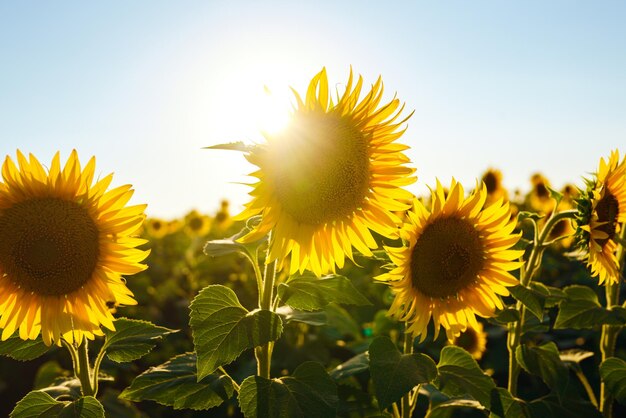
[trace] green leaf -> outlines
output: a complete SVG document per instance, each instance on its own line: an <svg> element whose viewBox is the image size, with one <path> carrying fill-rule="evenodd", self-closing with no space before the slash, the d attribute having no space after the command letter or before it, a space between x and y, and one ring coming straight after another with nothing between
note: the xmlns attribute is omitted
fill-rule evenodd
<svg viewBox="0 0 626 418"><path fill-rule="evenodd" d="M41 389L39 389L49 395L55 399L59 399L60 397L64 397L64 399L68 399L76 400L82 397L82 388L81 383L79 379L74 377L69 377L65 378L61 378L54 381L52 385Z"/></svg>
<svg viewBox="0 0 626 418"><path fill-rule="evenodd" d="M565 350L560 352L560 358L563 362L568 363L578 364L584 360L593 356L594 356L594 352L587 351L580 349L571 349L569 350Z"/></svg>
<svg viewBox="0 0 626 418"><path fill-rule="evenodd" d="M531 347L524 345L517 347L515 355L521 367L529 373L540 377L548 387L554 391L560 399L562 398L567 388L569 381L569 373L565 365L560 358L558 348L552 341L544 345Z"/></svg>
<svg viewBox="0 0 626 418"><path fill-rule="evenodd" d="M239 403L244 416L248 418L320 418L336 416L336 410L338 401L336 385L320 364L315 362L305 362L298 367L291 376L271 380L258 376L250 376L242 382L239 394Z"/></svg>
<svg viewBox="0 0 626 418"><path fill-rule="evenodd" d="M156 346L156 341L160 340L163 336L178 331L162 327L156 325L146 321L124 318L119 318L114 322L116 331L104 330L106 338L105 342L101 350L106 351L108 358L118 363L134 361L149 353Z"/></svg>
<svg viewBox="0 0 626 418"><path fill-rule="evenodd" d="M83 397L72 402L66 401L57 401L48 394L40 391L32 391L19 401L10 415L11 418L104 418L104 410L100 402L91 396Z"/></svg>
<svg viewBox="0 0 626 418"><path fill-rule="evenodd" d="M187 353L175 357L163 364L149 369L137 377L130 386L121 393L120 398L135 401L149 400L178 409L187 408L197 410L204 410L218 406L233 396L234 386L232 380L227 376L212 374L204 377L198 382L196 364L197 360L195 353Z"/></svg>
<svg viewBox="0 0 626 418"><path fill-rule="evenodd" d="M296 309L307 311L313 311L322 309L330 303L335 303L359 305L372 305L369 301L357 290L349 279L343 276L334 275L330 275L320 278L313 276L307 275L291 279L287 283L283 283L278 286L278 294L282 302Z"/></svg>
<svg viewBox="0 0 626 418"><path fill-rule="evenodd" d="M207 255L213 257L217 257L226 255L234 253L247 253L246 248L243 244L238 243L233 240L229 238L228 239L212 240L207 242L203 248L203 252Z"/></svg>
<svg viewBox="0 0 626 418"><path fill-rule="evenodd" d="M564 289L567 298L560 303L559 310L554 326L555 329L571 328L576 329L588 329L596 327L603 324L616 325L621 325L626 324L626 314L623 309L615 309L611 311L607 310L600 305L596 294L590 287L578 285L569 286Z"/></svg>
<svg viewBox="0 0 626 418"><path fill-rule="evenodd" d="M49 351L51 347L46 346L40 336L34 340L22 340L17 332L5 341L0 341L0 355L3 355L19 361L29 361L37 358Z"/></svg>
<svg viewBox="0 0 626 418"><path fill-rule="evenodd" d="M480 411L484 411L485 407L478 402L474 400L470 399L451 399L438 404L434 407L428 411L428 413L425 418L449 418L454 416L454 411L460 409L475 409Z"/></svg>
<svg viewBox="0 0 626 418"><path fill-rule="evenodd" d="M431 358L423 354L401 354L392 341L387 337L376 337L369 347L370 371L380 409L386 409L417 385L430 382L437 377L437 366Z"/></svg>
<svg viewBox="0 0 626 418"><path fill-rule="evenodd" d="M496 323L503 324L507 324L513 322L520 321L520 313L514 308L507 308L497 312L497 315L493 319Z"/></svg>
<svg viewBox="0 0 626 418"><path fill-rule="evenodd" d="M231 150L243 152L250 152L254 150L257 146L245 144L243 141L238 141L234 142L204 147L203 149L222 150Z"/></svg>
<svg viewBox="0 0 626 418"><path fill-rule="evenodd" d="M351 338L358 340L362 338L361 333L361 325L355 321L347 310L338 305L330 304L325 309L327 323L324 329L330 336L331 338L338 339L347 339Z"/></svg>
<svg viewBox="0 0 626 418"><path fill-rule="evenodd" d="M558 397L551 395L528 403L529 414L531 418L544 418L548 417L569 418L578 418L582 417L589 418L602 418L602 415L595 406L588 401L581 399L573 399L569 398L565 401L561 403Z"/></svg>
<svg viewBox="0 0 626 418"><path fill-rule="evenodd" d="M327 324L327 315L325 311L308 312L295 310L288 306L284 305L276 309L276 313L281 316L285 324L292 322L297 322L304 323L315 326L321 326Z"/></svg>
<svg viewBox="0 0 626 418"><path fill-rule="evenodd" d="M545 303L545 296L539 292L535 290L527 288L521 285L514 286L516 287L508 288L514 298L519 301L535 316L541 321L543 318L543 314Z"/></svg>
<svg viewBox="0 0 626 418"><path fill-rule="evenodd" d="M565 292L561 289L554 287L545 285L539 282L531 282L530 285L531 290L540 293L544 298L544 308L549 308L558 305L561 301L567 297Z"/></svg>
<svg viewBox="0 0 626 418"><path fill-rule="evenodd" d="M40 366L35 377L33 388L36 389L41 389L52 385L59 377L66 378L70 376L71 372L62 368L57 361L48 361Z"/></svg>
<svg viewBox="0 0 626 418"><path fill-rule="evenodd" d="M491 405L490 418L526 418L529 416L526 408L526 404L523 400L513 397L509 391L503 388L498 387L491 391Z"/></svg>
<svg viewBox="0 0 626 418"><path fill-rule="evenodd" d="M442 349L439 363L437 367L439 373L438 386L441 391L451 397L469 395L476 400L482 405L489 409L491 406L491 391L496 387L494 381L481 370L477 363L468 352L459 347L453 346L447 346Z"/></svg>
<svg viewBox="0 0 626 418"><path fill-rule="evenodd" d="M191 303L190 325L192 329L193 339L197 354L198 381L211 374L219 367L234 361L244 350L263 345L280 337L283 328L280 316L268 310L256 310L249 312L240 304L235 293L230 289L221 285L210 285L202 290Z"/></svg>
<svg viewBox="0 0 626 418"><path fill-rule="evenodd" d="M367 353L362 353L355 356L343 363L338 366L330 372L330 376L335 380L339 380L344 378L349 377L362 372L368 370L370 366L369 353L365 352Z"/></svg>
<svg viewBox="0 0 626 418"><path fill-rule="evenodd" d="M612 357L605 360L600 366L600 374L602 379L605 383L608 391L620 404L626 404L626 362L618 358Z"/></svg>

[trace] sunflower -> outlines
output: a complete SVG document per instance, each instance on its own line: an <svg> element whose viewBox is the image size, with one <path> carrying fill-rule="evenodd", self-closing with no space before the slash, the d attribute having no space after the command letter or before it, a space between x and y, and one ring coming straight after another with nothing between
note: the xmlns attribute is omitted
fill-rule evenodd
<svg viewBox="0 0 626 418"><path fill-rule="evenodd" d="M346 257L353 259L352 246L366 256L372 255L371 249L378 248L370 230L387 237L396 237L400 220L393 212L409 209L401 200L411 198L411 194L401 187L415 182L414 169L403 166L410 161L402 152L409 147L395 142L404 132L403 124L408 118L398 121L404 107L396 97L387 104L379 105L384 91L380 77L364 98L359 101L362 85L361 76L353 87L352 70L344 92L335 103L329 93L326 71L324 69L311 80L304 100L295 92L296 103L287 127L278 134L265 134L266 142L256 147L245 157L260 169L250 175L259 178L250 194L253 198L236 218L240 220L262 213L262 220L250 233L239 240L244 243L258 240L273 230L267 263L278 259L279 269L284 259L290 255L290 274L308 269L319 275L342 267Z"/></svg>
<svg viewBox="0 0 626 418"><path fill-rule="evenodd" d="M587 182L588 186L587 190L577 202L579 212L577 234L577 244L587 252L587 263L593 277L598 276L600 285L605 282L612 283L618 282L620 276L619 265L616 255L617 246L616 239L626 221L626 158L619 162L619 153L616 149L611 154L607 162L602 157L595 179Z"/></svg>
<svg viewBox="0 0 626 418"><path fill-rule="evenodd" d="M477 322L478 327L474 328L475 327L468 326L466 330L455 337L451 343L464 349L469 352L476 361L481 359L486 350L487 339L487 335L484 331L483 326L481 322Z"/></svg>
<svg viewBox="0 0 626 418"><path fill-rule="evenodd" d="M202 214L195 210L191 210L185 217L185 229L187 233L190 237L202 237L206 235L209 231L211 227L211 219L207 216Z"/></svg>
<svg viewBox="0 0 626 418"><path fill-rule="evenodd" d="M487 192L486 205L488 205L501 199L505 201L508 200L508 192L504 187L502 183L502 174L500 170L490 168L482 175L482 182L485 184Z"/></svg>
<svg viewBox="0 0 626 418"><path fill-rule="evenodd" d="M144 228L146 232L150 237L155 238L161 238L168 234L168 227L167 222L161 219L155 218L148 218L145 222Z"/></svg>
<svg viewBox="0 0 626 418"><path fill-rule="evenodd" d="M407 322L407 331L425 340L428 323L433 319L436 339L442 325L445 329L449 340L469 327L478 328L476 314L483 317L493 316L496 309L503 309L503 304L499 295L504 296L510 294L506 288L518 284L518 280L508 272L518 268L523 263L517 260L524 252L510 249L520 239L520 234L512 234L517 221L510 218L508 202L497 202L484 208L487 193L485 185L479 186L466 199L462 185L452 180L448 197L444 197L444 189L440 182L432 193L432 204L430 210L417 200L409 213L409 221L402 226L401 237L409 245L400 248L384 247L396 268L377 277L381 281L388 282L394 291L395 297L389 310L390 315Z"/></svg>
<svg viewBox="0 0 626 418"><path fill-rule="evenodd" d="M539 173L534 173L531 178L532 189L526 198L528 207L534 211L542 215L548 214L552 212L555 206L555 201L552 199L550 191L550 183L546 177Z"/></svg>
<svg viewBox="0 0 626 418"><path fill-rule="evenodd" d="M217 231L222 232L226 230L231 226L233 222L229 209L229 200L222 200L219 211L215 214L214 221L213 225Z"/></svg>
<svg viewBox="0 0 626 418"><path fill-rule="evenodd" d="M100 325L114 331L113 317L108 306L137 304L121 276L134 274L147 268L141 262L149 253L135 248L147 242L130 236L143 224L145 205L125 206L133 193L130 184L106 191L112 180L112 174L94 182L95 158L91 158L82 170L76 151L72 152L63 169L57 152L47 172L32 154L27 158L17 150L17 166L8 155L2 167L3 180L0 184L0 315L1 340L7 340L17 329L22 339L35 339L40 333L46 345L58 343L63 339L70 343L79 343L84 338L93 339L95 335L103 335Z"/></svg>

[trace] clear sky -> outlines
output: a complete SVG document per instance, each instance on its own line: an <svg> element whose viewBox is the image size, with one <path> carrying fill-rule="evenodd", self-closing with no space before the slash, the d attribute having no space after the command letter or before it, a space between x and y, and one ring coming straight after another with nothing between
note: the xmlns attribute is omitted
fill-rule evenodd
<svg viewBox="0 0 626 418"><path fill-rule="evenodd" d="M419 194L438 177L448 182L451 176L471 185L489 165L503 170L505 186L527 189L529 175L541 170L557 188L570 181L579 184L581 176L595 169L598 159L618 147L626 151L626 2L619 1L328 1L130 1L97 2L49 1L0 1L0 157L20 149L48 162L57 149L65 159L73 147L84 160L95 154L101 174L116 172L115 184L132 183L136 188L135 203L149 203L148 214L167 217L180 216L192 208L213 212L225 197L237 208L247 201L246 175L253 169L238 152L202 150L204 146L238 140L259 141L258 126L267 107L261 102L266 84L285 107L289 107L288 85L302 92L312 76L325 65L331 85L344 85L351 65L370 85L382 74L388 100L395 94L415 113L402 140L413 147L409 152L420 180L412 190Z"/></svg>

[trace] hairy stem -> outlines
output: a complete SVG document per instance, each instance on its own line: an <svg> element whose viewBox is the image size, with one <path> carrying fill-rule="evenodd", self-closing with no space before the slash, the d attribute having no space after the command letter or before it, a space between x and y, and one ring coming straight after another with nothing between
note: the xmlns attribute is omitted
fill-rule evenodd
<svg viewBox="0 0 626 418"><path fill-rule="evenodd" d="M262 292L260 296L260 301L259 308L265 310L272 310L273 291L276 273L276 261L269 262L271 263L266 263L264 272ZM257 361L257 375L270 379L271 358L273 347L273 342L268 342L268 343L260 347L255 348L255 354ZM271 234L270 236L268 250L268 257L271 246Z"/></svg>
<svg viewBox="0 0 626 418"><path fill-rule="evenodd" d="M619 299L621 275L624 265L624 259L625 249L623 244L620 244L617 251L616 258L618 262L618 280L614 282L608 282L605 284L606 302L606 308L610 310L619 305ZM619 325L603 325L600 342L600 346L603 362L608 358L613 357L615 353L615 347L618 335L623 327ZM606 418L612 416L613 397L606 389L605 382L601 382L600 391L600 410ZM626 227L623 226L619 242L623 242L626 238Z"/></svg>
<svg viewBox="0 0 626 418"><path fill-rule="evenodd" d="M401 402L401 418L410 418L413 409L412 400L412 390L411 390L403 396ZM413 341L414 339L412 333L405 332L404 336L403 353L406 354L411 354L413 351Z"/></svg>
<svg viewBox="0 0 626 418"><path fill-rule="evenodd" d="M554 213L547 221L541 232L538 235L535 227L535 235L533 245L528 259L520 271L520 286L528 287L540 266L543 252L546 247L544 244L548 238L551 231L556 224L562 220L574 218L577 214L577 210L568 210L560 212ZM520 371L520 367L515 356L516 349L521 344L522 329L526 314L526 308L519 300L516 304L516 308L520 314L520 320L509 324L509 333L507 337L507 346L509 354L509 365L508 390L513 396L517 396L517 382Z"/></svg>
<svg viewBox="0 0 626 418"><path fill-rule="evenodd" d="M78 348L78 360L79 366L78 377L81 383L82 392L84 396L95 396L96 394L92 385L91 378L91 374L88 355L88 343L85 337L82 342Z"/></svg>

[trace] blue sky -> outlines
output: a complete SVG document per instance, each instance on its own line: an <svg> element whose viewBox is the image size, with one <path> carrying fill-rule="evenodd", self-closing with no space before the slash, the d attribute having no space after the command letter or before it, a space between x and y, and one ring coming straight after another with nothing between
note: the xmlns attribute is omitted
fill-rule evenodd
<svg viewBox="0 0 626 418"><path fill-rule="evenodd" d="M132 183L136 188L135 203L147 202L149 215L176 217L193 208L213 212L224 197L232 201L235 208L247 201L246 174L253 169L238 152L201 150L203 146L236 140L258 140L263 85L267 85L287 108L289 104L288 85L303 92L310 78L325 65L331 85L346 83L350 65L370 84L381 74L388 99L395 93L415 113L402 140L413 147L409 152L420 181L411 190L420 194L438 177L447 182L452 176L470 185L489 165L503 170L506 186L527 189L529 175L541 170L557 188L568 182L580 183L580 177L595 169L599 158L617 147L626 150L626 3L615 1L516 1L344 2L140 1L97 2L25 1L0 2L0 156L14 155L17 148L48 161L58 149L65 158L74 147L84 160L95 154L101 174L116 172L115 184Z"/></svg>

